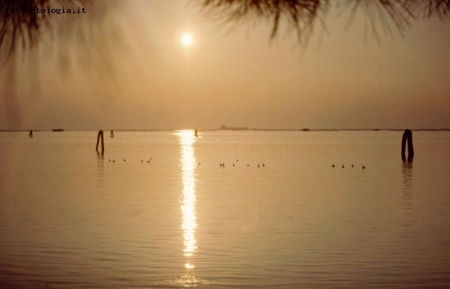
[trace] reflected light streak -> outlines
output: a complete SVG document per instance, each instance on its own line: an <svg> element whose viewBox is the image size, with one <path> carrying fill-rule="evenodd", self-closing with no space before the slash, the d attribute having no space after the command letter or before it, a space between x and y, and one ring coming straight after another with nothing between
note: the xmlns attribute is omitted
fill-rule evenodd
<svg viewBox="0 0 450 289"><path fill-rule="evenodd" d="M182 171L183 191L183 198L181 207L182 217L182 226L184 243L184 247L183 251L186 258L185 269L191 269L195 268L190 259L192 258L197 247L196 246L195 231L197 227L196 207L195 174L196 162L193 145L196 140L194 132L189 130L190 131L181 131L177 132L180 142Z"/></svg>

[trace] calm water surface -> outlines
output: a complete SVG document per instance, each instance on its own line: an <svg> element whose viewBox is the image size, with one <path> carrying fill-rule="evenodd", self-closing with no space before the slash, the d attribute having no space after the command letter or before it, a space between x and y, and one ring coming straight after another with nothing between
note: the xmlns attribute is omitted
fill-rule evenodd
<svg viewBox="0 0 450 289"><path fill-rule="evenodd" d="M193 131L155 132L116 132L113 139L106 132L104 156L95 153L96 131L77 132L35 132L31 139L26 132L0 132L0 288L7 288L373 288L449 288L450 282L450 132L413 132L416 155L412 163L400 159L401 132L372 131L306 132L208 131L195 138Z"/></svg>

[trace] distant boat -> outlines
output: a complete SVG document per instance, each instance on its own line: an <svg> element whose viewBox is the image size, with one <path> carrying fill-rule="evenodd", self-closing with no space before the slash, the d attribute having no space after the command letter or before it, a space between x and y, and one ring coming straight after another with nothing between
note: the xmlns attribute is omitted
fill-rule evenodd
<svg viewBox="0 0 450 289"><path fill-rule="evenodd" d="M198 132L196 128L195 130L194 135L197 139L198 137Z"/></svg>
<svg viewBox="0 0 450 289"><path fill-rule="evenodd" d="M63 132L64 130L60 128L56 129L51 130L54 132Z"/></svg>
<svg viewBox="0 0 450 289"><path fill-rule="evenodd" d="M32 138L33 136L33 132L31 129L29 133L29 138Z"/></svg>
<svg viewBox="0 0 450 289"><path fill-rule="evenodd" d="M222 124L220 128L219 126L219 130L246 130L249 128L245 127L231 127L223 125Z"/></svg>
<svg viewBox="0 0 450 289"><path fill-rule="evenodd" d="M112 129L110 133L110 138L114 138L114 133Z"/></svg>
<svg viewBox="0 0 450 289"><path fill-rule="evenodd" d="M311 130L307 128L303 128L302 131L309 131Z"/></svg>

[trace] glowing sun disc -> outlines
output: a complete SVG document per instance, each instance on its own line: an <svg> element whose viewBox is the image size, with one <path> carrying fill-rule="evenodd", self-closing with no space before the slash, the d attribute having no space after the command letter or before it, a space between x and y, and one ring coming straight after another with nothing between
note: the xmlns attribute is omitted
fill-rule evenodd
<svg viewBox="0 0 450 289"><path fill-rule="evenodd" d="M190 46L193 42L193 38L191 34L186 33L182 35L181 40L181 41L184 46Z"/></svg>

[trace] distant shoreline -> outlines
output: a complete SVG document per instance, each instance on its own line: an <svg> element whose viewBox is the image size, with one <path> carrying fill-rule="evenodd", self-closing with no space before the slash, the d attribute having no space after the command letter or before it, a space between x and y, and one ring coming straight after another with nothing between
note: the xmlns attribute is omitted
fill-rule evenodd
<svg viewBox="0 0 450 289"><path fill-rule="evenodd" d="M201 128L197 131L234 131L238 132L259 131L295 131L308 133L309 132L319 132L350 131L403 131L406 129L404 128L374 129L366 128L368 129L307 129L303 128L297 129L266 129L252 128L248 128L244 130L238 129L201 129ZM140 131L159 132L163 132L183 130L189 130L189 129L113 129L115 131ZM437 129L431 128L419 128L417 129L411 128L412 131L450 131L450 128L441 128ZM58 130L58 132L63 132L86 131L97 131L100 129L65 129L63 130ZM21 129L19 130L0 130L0 132L29 132L29 129ZM55 132L55 129L31 129L35 132L43 131L48 132ZM110 129L102 129L105 131L109 131ZM191 130L194 130L194 128L190 129Z"/></svg>

